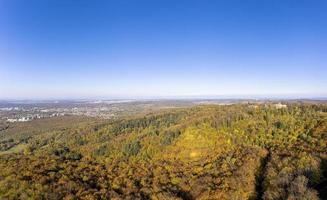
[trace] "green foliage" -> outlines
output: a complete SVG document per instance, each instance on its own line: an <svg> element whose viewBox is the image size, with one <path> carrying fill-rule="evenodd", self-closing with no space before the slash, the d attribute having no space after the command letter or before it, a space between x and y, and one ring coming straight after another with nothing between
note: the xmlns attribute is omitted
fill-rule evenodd
<svg viewBox="0 0 327 200"><path fill-rule="evenodd" d="M181 133L179 130L169 130L167 131L163 134L163 138L161 140L161 144L165 146L168 145L170 145L173 141L173 140L177 138Z"/></svg>
<svg viewBox="0 0 327 200"><path fill-rule="evenodd" d="M63 159L76 160L80 160L82 157L83 156L79 153L72 151L67 147L61 147L59 148L58 148L54 150L53 149L53 154Z"/></svg>
<svg viewBox="0 0 327 200"><path fill-rule="evenodd" d="M107 145L101 145L99 148L95 149L94 154L96 156L102 156L106 155L107 151L108 153L108 149Z"/></svg>
<svg viewBox="0 0 327 200"><path fill-rule="evenodd" d="M124 145L122 150L123 154L129 156L133 156L137 155L140 151L142 146L141 146L140 142L136 140L137 141L132 141Z"/></svg>

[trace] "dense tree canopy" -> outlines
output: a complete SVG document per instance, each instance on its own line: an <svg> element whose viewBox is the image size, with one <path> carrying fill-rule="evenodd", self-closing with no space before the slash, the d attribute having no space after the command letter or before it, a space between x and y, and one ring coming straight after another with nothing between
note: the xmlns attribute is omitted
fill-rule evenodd
<svg viewBox="0 0 327 200"><path fill-rule="evenodd" d="M272 104L246 104L203 106L171 109L141 116L124 118L110 121L85 118L58 118L37 127L26 123L27 127L9 128L0 132L0 196L3 199L175 199L262 199L267 200L292 199L326 199L327 161L327 121L326 104L316 104L290 103L284 108L279 108ZM8 134L14 130L14 134Z"/></svg>

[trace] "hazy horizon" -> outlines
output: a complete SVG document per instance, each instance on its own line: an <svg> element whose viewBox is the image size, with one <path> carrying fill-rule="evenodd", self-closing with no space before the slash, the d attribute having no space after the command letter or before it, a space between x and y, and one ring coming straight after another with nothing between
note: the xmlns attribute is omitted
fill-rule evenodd
<svg viewBox="0 0 327 200"><path fill-rule="evenodd" d="M63 96L59 97L35 97L31 98L25 97L3 98L0 98L0 101L109 101L114 100L112 101L127 100L139 101L148 100L327 100L327 95L268 95L189 95L187 96L104 96L82 97L67 97Z"/></svg>
<svg viewBox="0 0 327 200"><path fill-rule="evenodd" d="M327 97L327 19L327 1L266 1L252 0L247 2L234 0L230 1L89 1L30 1L0 1L0 99L59 99L98 98L124 98L226 96L249 97L247 96L304 98Z"/></svg>

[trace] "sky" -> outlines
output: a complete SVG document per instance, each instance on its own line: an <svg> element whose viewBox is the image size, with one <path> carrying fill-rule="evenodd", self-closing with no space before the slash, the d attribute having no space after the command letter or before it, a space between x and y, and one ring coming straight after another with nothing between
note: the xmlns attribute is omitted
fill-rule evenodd
<svg viewBox="0 0 327 200"><path fill-rule="evenodd" d="M240 97L255 96L327 97L327 1L323 0L199 0L117 0L113 1L89 0L0 0L0 99L77 98L151 97L161 97L218 96L223 97L236 96Z"/></svg>

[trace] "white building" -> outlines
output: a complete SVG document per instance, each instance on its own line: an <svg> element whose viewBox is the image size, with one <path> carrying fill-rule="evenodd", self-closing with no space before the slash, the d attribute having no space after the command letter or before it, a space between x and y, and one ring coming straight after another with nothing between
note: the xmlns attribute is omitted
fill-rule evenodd
<svg viewBox="0 0 327 200"><path fill-rule="evenodd" d="M287 108L287 105L279 103L278 104L274 104L274 107L277 109Z"/></svg>

